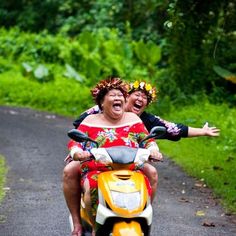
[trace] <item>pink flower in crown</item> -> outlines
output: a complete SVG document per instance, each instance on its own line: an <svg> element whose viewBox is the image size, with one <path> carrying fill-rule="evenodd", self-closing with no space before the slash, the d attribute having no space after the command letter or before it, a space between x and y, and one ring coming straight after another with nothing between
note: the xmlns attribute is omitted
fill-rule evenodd
<svg viewBox="0 0 236 236"><path fill-rule="evenodd" d="M93 96L96 97L100 91L100 89L96 88L95 88L92 93Z"/></svg>

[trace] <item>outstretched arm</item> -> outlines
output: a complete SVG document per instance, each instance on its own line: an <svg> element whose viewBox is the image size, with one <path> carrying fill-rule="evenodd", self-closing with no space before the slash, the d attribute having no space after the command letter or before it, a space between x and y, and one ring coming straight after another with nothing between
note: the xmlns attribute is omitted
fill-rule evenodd
<svg viewBox="0 0 236 236"><path fill-rule="evenodd" d="M220 135L220 129L219 129L215 127L210 127L208 126L208 122L206 122L204 126L202 128L198 128L188 127L188 137L192 137L205 136L216 137Z"/></svg>

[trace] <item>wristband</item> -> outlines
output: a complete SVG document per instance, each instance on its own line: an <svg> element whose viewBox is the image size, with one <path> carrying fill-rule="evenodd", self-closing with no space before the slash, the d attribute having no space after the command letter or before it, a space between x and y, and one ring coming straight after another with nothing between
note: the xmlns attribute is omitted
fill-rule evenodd
<svg viewBox="0 0 236 236"><path fill-rule="evenodd" d="M74 161L74 155L77 151L78 152L80 153L84 151L80 148L76 146L74 147L70 150L70 155Z"/></svg>
<svg viewBox="0 0 236 236"><path fill-rule="evenodd" d="M150 146L147 148L147 149L151 151L152 150L157 150L159 153L159 148L157 144L155 143L157 142L151 142Z"/></svg>

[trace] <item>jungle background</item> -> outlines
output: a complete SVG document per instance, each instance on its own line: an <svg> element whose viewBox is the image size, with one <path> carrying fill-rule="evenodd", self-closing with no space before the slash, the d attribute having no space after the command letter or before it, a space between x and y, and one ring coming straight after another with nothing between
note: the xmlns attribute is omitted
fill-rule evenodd
<svg viewBox="0 0 236 236"><path fill-rule="evenodd" d="M158 100L149 107L149 111L167 120L183 123L190 126L202 127L207 120L211 126L218 126L221 130L221 136L217 138L207 138L207 137L184 139L176 143L162 140L158 143L163 152L181 166L186 172L200 180L203 186L208 186L212 188L215 194L216 198L220 198L227 211L236 213L236 118L236 16L236 3L231 0L217 0L213 1L195 0L140 0L136 1L110 0L82 1L66 0L1 0L0 5L0 104L5 105L31 107L35 109L47 111L76 118L79 114L93 105L89 90L96 82L110 75L116 75L128 81L145 80L156 86L158 93Z"/></svg>

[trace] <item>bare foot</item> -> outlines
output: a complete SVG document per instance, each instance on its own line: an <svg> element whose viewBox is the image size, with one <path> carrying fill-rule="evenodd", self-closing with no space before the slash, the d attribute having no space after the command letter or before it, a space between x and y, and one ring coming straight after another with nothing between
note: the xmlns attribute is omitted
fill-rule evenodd
<svg viewBox="0 0 236 236"><path fill-rule="evenodd" d="M82 226L81 225L79 226L74 228L73 232L72 230L71 236L82 236Z"/></svg>
<svg viewBox="0 0 236 236"><path fill-rule="evenodd" d="M95 230L93 228L92 232L92 236L95 236L96 234Z"/></svg>

